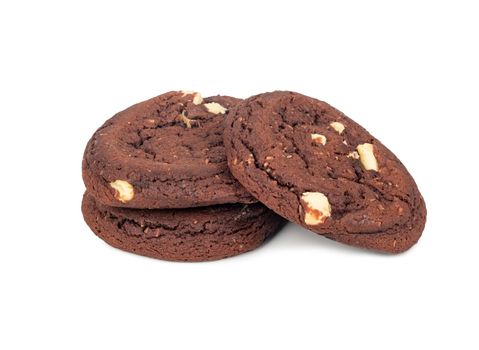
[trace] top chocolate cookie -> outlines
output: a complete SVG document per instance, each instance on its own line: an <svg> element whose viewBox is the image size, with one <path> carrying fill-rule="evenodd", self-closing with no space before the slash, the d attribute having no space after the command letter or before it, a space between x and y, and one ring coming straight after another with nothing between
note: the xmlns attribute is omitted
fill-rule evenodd
<svg viewBox="0 0 479 350"><path fill-rule="evenodd" d="M328 234L328 237L361 246L364 242L357 240L358 234L382 234L376 236L369 236L368 243L363 244L368 248L397 252L408 248L417 241L424 227L426 215L424 202L412 177L395 155L362 127L326 103L297 93L279 91L254 96L238 104L228 116L224 137L229 166L233 174L257 199L282 216L320 234ZM396 239L387 241L392 247L385 246L384 234L409 237L409 241L398 248ZM355 235L354 240L335 235ZM374 243L370 237L376 237L384 241Z"/></svg>
<svg viewBox="0 0 479 350"><path fill-rule="evenodd" d="M229 109L241 100L232 97L218 96L203 99L199 93L187 92L170 92L132 106L116 115L104 123L94 134L88 143L84 155L82 168L83 178L88 191L100 202L109 206L139 208L183 208L228 203L250 203L256 201L231 175L227 166L222 138L224 119Z"/></svg>

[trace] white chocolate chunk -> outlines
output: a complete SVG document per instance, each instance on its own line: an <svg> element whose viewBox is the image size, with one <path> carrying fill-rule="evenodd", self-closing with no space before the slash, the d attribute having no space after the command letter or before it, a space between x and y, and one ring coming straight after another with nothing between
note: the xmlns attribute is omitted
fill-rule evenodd
<svg viewBox="0 0 479 350"><path fill-rule="evenodd" d="M331 207L329 203L328 199L323 193L317 192L304 192L301 197L302 205L305 213L304 217L304 221L306 225L314 226L325 222L327 218L331 216Z"/></svg>
<svg viewBox="0 0 479 350"><path fill-rule="evenodd" d="M327 141L327 139L324 135L318 134L311 134L311 138L315 143L319 143L323 145L325 145Z"/></svg>
<svg viewBox="0 0 479 350"><path fill-rule="evenodd" d="M203 101L203 99L200 93L192 91L186 90L182 90L180 91L183 95L183 97L189 95L193 95L193 104L198 105L202 103Z"/></svg>
<svg viewBox="0 0 479 350"><path fill-rule="evenodd" d="M338 122L334 122L330 123L330 126L340 134L344 131L345 127L342 123Z"/></svg>
<svg viewBox="0 0 479 350"><path fill-rule="evenodd" d="M363 166L365 170L371 170L378 171L378 164L376 158L374 154L374 147L372 144L368 143L364 143L357 146L357 149L359 156L360 161Z"/></svg>
<svg viewBox="0 0 479 350"><path fill-rule="evenodd" d="M208 111L209 112L215 114L226 114L224 113L228 110L220 104L215 102L211 102L209 103L205 103L204 105Z"/></svg>
<svg viewBox="0 0 479 350"><path fill-rule="evenodd" d="M128 182L123 180L115 180L117 181L110 182L110 186L115 189L115 198L124 203L125 203L133 199L134 195L134 189L132 185Z"/></svg>
<svg viewBox="0 0 479 350"><path fill-rule="evenodd" d="M350 152L347 156L349 158L358 159L360 158L358 152L354 151Z"/></svg>
<svg viewBox="0 0 479 350"><path fill-rule="evenodd" d="M200 105L203 101L203 99L200 93L195 93L194 96L193 100L193 104L198 105Z"/></svg>

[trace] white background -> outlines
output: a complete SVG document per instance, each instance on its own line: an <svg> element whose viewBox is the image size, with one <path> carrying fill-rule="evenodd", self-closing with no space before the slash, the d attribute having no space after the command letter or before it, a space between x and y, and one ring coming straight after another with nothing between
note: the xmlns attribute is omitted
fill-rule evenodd
<svg viewBox="0 0 479 350"><path fill-rule="evenodd" d="M200 1L131 2L5 1L0 2L0 148L1 152L0 349L251 349L256 348L333 349L478 348L478 199L477 144L479 108L478 12L473 1L400 1L395 5L382 1L331 1L328 5L313 1ZM80 204L84 188L81 178L82 151L91 134L110 116L132 104L164 92L178 89L198 90L205 96L219 93L240 97L278 89L293 90L322 99L341 109L390 147L412 172L428 205L428 221L422 240L406 254L390 256L344 247L291 224L264 247L242 256L211 263L171 263L140 257L110 248L91 233L81 217Z"/></svg>

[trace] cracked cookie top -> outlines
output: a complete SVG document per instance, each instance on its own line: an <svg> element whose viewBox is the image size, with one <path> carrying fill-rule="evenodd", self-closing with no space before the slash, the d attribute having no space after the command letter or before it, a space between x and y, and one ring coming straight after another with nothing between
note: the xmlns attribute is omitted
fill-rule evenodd
<svg viewBox="0 0 479 350"><path fill-rule="evenodd" d="M227 117L224 138L229 167L234 175L257 199L282 216L320 234L347 234L408 232L416 227L424 228L425 208L423 200L413 179L404 166L394 154L362 127L326 103L297 93L276 91L251 97L236 105Z"/></svg>
<svg viewBox="0 0 479 350"><path fill-rule="evenodd" d="M83 178L89 192L105 205L138 208L180 208L237 202L250 203L255 201L231 175L227 167L222 138L224 119L228 112L239 100L231 97L217 96L203 99L199 93L187 91L177 91L164 94L135 105L115 115L96 131L86 147L83 162Z"/></svg>

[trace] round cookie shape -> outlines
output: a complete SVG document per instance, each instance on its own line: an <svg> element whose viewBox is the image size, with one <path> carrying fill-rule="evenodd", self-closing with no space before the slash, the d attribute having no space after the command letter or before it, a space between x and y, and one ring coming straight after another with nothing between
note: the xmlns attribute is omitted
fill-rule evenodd
<svg viewBox="0 0 479 350"><path fill-rule="evenodd" d="M184 92L170 92L137 104L115 115L96 131L88 143L84 153L82 168L83 178L88 191L101 203L112 206L138 208L181 208L228 203L251 203L255 200L231 175L227 166L222 137L224 121L229 109L241 100L232 97L218 96L203 99L199 93L186 91Z"/></svg>
<svg viewBox="0 0 479 350"><path fill-rule="evenodd" d="M327 103L293 92L276 91L251 97L238 104L230 113L227 119L224 135L225 147L231 172L248 191L260 201L280 215L310 230L341 242L370 249L397 253L408 249L417 242L425 226L426 212L424 201L411 175L395 155L361 126Z"/></svg>
<svg viewBox="0 0 479 350"><path fill-rule="evenodd" d="M131 209L106 206L98 202L89 194L85 193L82 204L82 210L85 221L95 234L111 246L133 253L158 259L176 261L204 261L215 260L233 256L247 252L258 247L284 225L285 220L259 203L249 204L228 204L206 207L201 207L188 209L164 210Z"/></svg>

